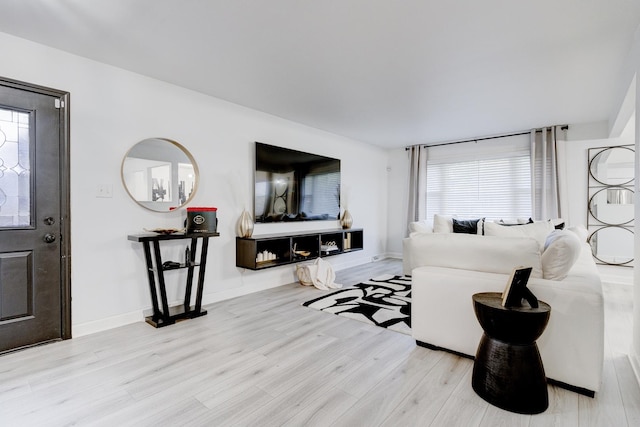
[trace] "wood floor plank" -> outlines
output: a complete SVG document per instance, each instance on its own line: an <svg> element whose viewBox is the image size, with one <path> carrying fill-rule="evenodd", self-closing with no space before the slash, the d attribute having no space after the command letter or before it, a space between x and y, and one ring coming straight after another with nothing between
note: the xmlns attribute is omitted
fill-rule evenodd
<svg viewBox="0 0 640 427"><path fill-rule="evenodd" d="M380 377L385 377L394 370L407 358L409 354L415 350L415 344L412 340L402 339L387 339L383 350L374 354L370 360L366 361L358 368L352 371L344 380L339 383L337 387L342 390L347 391L350 395L361 398L378 386L380 382ZM399 333L398 337L403 338Z"/></svg>
<svg viewBox="0 0 640 427"><path fill-rule="evenodd" d="M335 359L327 361L325 366L312 375L308 375L289 384L286 388L279 390L280 394L266 405L262 406L249 414L241 414L237 420L238 425L250 425L279 426L284 424L296 416L307 417L311 416L318 411L317 402L329 399L335 391L334 384L345 375L351 369L360 363L344 355ZM352 396L350 399L356 400ZM349 402L349 406L353 403Z"/></svg>
<svg viewBox="0 0 640 427"><path fill-rule="evenodd" d="M382 425L386 426L407 425L426 426L431 425L446 402L467 371L472 368L472 364L469 360L450 354L446 352L433 368L428 372L411 392L387 418Z"/></svg>
<svg viewBox="0 0 640 427"><path fill-rule="evenodd" d="M353 426L378 426L388 419L391 413L399 407L402 402L406 402L408 397L423 379L438 363L445 356L445 352L436 352L416 347L399 365L386 375L379 376L379 381L376 387L369 392L344 414L337 419L334 425L346 427ZM350 391L345 386L345 391Z"/></svg>
<svg viewBox="0 0 640 427"><path fill-rule="evenodd" d="M452 394L445 402L441 409L438 412L431 425L438 426L463 427L472 427L480 425L488 405L471 403Z"/></svg>

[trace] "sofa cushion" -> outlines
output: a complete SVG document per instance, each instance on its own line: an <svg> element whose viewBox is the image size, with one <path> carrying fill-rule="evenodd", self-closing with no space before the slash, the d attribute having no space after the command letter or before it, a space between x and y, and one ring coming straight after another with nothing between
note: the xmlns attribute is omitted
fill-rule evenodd
<svg viewBox="0 0 640 427"><path fill-rule="evenodd" d="M523 266L534 268L530 277L542 277L541 255L538 243L534 238L507 238L454 233L439 233L428 234L422 233L405 240L406 244L404 256L407 262L405 269L408 273L415 268L422 266L435 266L506 274L510 274L514 267Z"/></svg>
<svg viewBox="0 0 640 427"><path fill-rule="evenodd" d="M587 241L589 234L588 230L582 225L577 225L579 226L575 226L569 227L566 229L574 233L579 238L580 242L587 242Z"/></svg>
<svg viewBox="0 0 640 427"><path fill-rule="evenodd" d="M453 233L453 215L446 215L434 214L433 225L433 233Z"/></svg>
<svg viewBox="0 0 640 427"><path fill-rule="evenodd" d="M452 221L453 233L479 234L478 230L478 226L480 219L470 220L459 220L453 217Z"/></svg>
<svg viewBox="0 0 640 427"><path fill-rule="evenodd" d="M522 225L509 227L490 222L485 222L484 227L485 236L512 237L531 237L538 241L540 250L543 250L547 236L555 229L553 223L550 221L541 221Z"/></svg>
<svg viewBox="0 0 640 427"><path fill-rule="evenodd" d="M543 278L551 280L564 280L578 258L582 249L582 245L576 234L567 230L554 230L547 238L541 260L542 260Z"/></svg>

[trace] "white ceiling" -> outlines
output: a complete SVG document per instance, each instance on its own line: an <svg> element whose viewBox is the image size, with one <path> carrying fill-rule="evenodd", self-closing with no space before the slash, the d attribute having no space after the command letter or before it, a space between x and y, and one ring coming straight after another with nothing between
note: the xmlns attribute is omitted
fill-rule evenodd
<svg viewBox="0 0 640 427"><path fill-rule="evenodd" d="M607 120L611 112L616 82L640 21L640 0L459 0L455 1L435 0L200 0L1 0L0 31L149 76L314 127L385 147L455 140L519 131L546 125Z"/></svg>

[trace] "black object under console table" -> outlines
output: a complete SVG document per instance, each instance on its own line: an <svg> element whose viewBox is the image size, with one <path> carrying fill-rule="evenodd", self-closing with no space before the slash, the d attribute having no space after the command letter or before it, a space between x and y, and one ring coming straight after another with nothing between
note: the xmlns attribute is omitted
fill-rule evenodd
<svg viewBox="0 0 640 427"><path fill-rule="evenodd" d="M183 233L167 234L151 234L129 235L128 240L143 243L150 291L153 307L153 315L145 318L146 322L158 328L174 324L177 320L199 317L207 314L207 310L202 310L202 299L209 238L220 236L216 233L207 233L187 234ZM182 306L169 308L164 275L164 271L188 268L184 302ZM163 265L160 250L160 241L179 240L181 239L190 239L191 241L188 253L190 257L183 263L176 263L176 265ZM195 304L192 309L190 305L194 272L195 267L199 267ZM199 263L195 261L198 239L202 240ZM157 274L159 294L156 289L155 277ZM151 251L151 243L153 243L153 259Z"/></svg>
<svg viewBox="0 0 640 427"><path fill-rule="evenodd" d="M263 235L246 238L236 237L236 266L253 270L259 270L272 267L300 262L313 259L363 250L363 229L334 229L332 230L309 231Z"/></svg>

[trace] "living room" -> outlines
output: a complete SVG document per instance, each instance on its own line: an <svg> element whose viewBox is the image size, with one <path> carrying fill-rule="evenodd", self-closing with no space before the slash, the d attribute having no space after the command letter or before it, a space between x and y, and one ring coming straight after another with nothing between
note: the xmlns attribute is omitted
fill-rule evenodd
<svg viewBox="0 0 640 427"><path fill-rule="evenodd" d="M72 335L78 338L143 321L143 313L151 308L142 247L127 240L127 235L141 233L143 229L182 227L185 210L162 213L146 211L130 199L121 182L121 164L127 151L136 143L149 137L164 137L177 141L189 150L198 164L201 184L189 206L217 206L220 237L211 240L203 304L210 304L295 282L294 269L283 267L254 272L235 267L236 221L244 209L253 209L253 148L256 141L342 159L342 198L353 216L354 225L364 230L364 250L332 259L336 271L364 265L375 259L402 256L401 242L406 230L406 146L426 142L398 136L400 146L388 148L282 117L257 107L250 108L226 100L225 92L216 97L196 91L197 84L174 85L172 75L154 78L91 58L103 45L84 46L84 53L71 53L42 41L38 42L5 24L0 39L4 55L0 76L70 92L71 170ZM640 67L640 44L637 30L629 38L622 68L611 73L612 101L604 108L608 116L557 118L564 122L536 122L530 125L505 118L503 128L481 127L473 116L491 96L487 93L466 109L450 108L459 120L469 119L470 133L434 134L432 143L473 138L555 124L567 124L569 186L566 221L571 224L585 223L587 201L587 148L603 146L637 144L637 130L631 136L623 131L634 115L639 95L634 93L633 77ZM309 224L256 224L255 234L309 230ZM54 11L43 5L36 13L79 20L67 10ZM250 75L259 71L258 58L237 68ZM279 87L246 87L247 92L260 90L277 98ZM169 301L178 301L184 290L177 286L169 286ZM367 116L366 111L344 111L345 120ZM97 188L107 188L112 197L97 197ZM465 128L465 124L449 120L448 126ZM350 78L363 78L364 67ZM629 279L629 268L619 274ZM302 97L311 97L314 92L303 92ZM124 46L126 39L119 39L115 43ZM174 246L175 254L185 248ZM456 78L471 78L463 73ZM381 138L395 138L392 133ZM336 227L335 223L319 227Z"/></svg>

